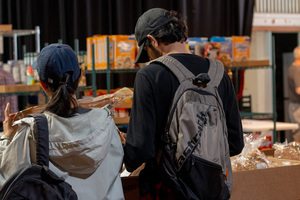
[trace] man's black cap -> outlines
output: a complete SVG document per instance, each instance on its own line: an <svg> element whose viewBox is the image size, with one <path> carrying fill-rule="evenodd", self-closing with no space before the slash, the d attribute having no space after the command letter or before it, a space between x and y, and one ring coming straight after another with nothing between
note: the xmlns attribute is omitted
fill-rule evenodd
<svg viewBox="0 0 300 200"><path fill-rule="evenodd" d="M136 24L135 29L135 36L138 43L139 49L139 51L136 58L135 63L141 63L148 62L149 60L146 49L145 51L144 49L145 42L148 34L149 35L150 35L157 30L167 23L173 20L171 17L168 17L168 11L164 9L160 8L154 8L147 11L140 16Z"/></svg>

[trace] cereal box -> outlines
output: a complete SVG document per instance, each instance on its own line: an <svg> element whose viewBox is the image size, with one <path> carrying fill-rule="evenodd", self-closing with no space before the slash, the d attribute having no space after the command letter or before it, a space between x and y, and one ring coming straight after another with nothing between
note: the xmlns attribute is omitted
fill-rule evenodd
<svg viewBox="0 0 300 200"><path fill-rule="evenodd" d="M113 42L113 61L111 65L111 68L118 69L123 69L134 68L135 66L135 62L134 64L136 53L136 41L134 37L133 36L125 35L112 35L114 36L109 36L112 38Z"/></svg>
<svg viewBox="0 0 300 200"><path fill-rule="evenodd" d="M220 59L220 51L221 47L220 43L216 42L209 42L205 44L205 50L204 57L208 57L214 59Z"/></svg>
<svg viewBox="0 0 300 200"><path fill-rule="evenodd" d="M188 38L188 47L191 53L196 54L194 55L204 56L205 52L205 45L208 41L208 38L204 37L195 37L191 38Z"/></svg>
<svg viewBox="0 0 300 200"><path fill-rule="evenodd" d="M232 36L233 46L233 60L238 62L243 61L244 61L250 58L250 37L248 36Z"/></svg>
<svg viewBox="0 0 300 200"><path fill-rule="evenodd" d="M233 43L231 38L229 37L222 37L214 36L209 40L212 42L216 42L220 43L220 60L224 62L224 63L228 63L232 62L233 58Z"/></svg>

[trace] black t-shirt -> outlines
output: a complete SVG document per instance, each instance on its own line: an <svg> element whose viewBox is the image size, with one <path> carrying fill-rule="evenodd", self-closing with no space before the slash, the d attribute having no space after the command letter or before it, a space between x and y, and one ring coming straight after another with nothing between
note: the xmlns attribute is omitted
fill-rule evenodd
<svg viewBox="0 0 300 200"><path fill-rule="evenodd" d="M125 154L124 161L128 170L131 171L135 169L145 162L148 162L155 159L157 147L160 141L161 136L165 129L167 118L174 94L179 85L179 81L177 79L169 69L163 65L158 63L150 63L149 65L139 70L135 78L133 104L130 115L130 120L124 150ZM223 106L225 111L228 131L228 137L230 152L231 156L238 154L242 151L244 145L243 138L242 127L235 93L230 79L227 73L225 72L218 88L219 94L223 102ZM191 54L171 54L169 55L175 58L194 74L207 73L209 68L209 61L205 58Z"/></svg>

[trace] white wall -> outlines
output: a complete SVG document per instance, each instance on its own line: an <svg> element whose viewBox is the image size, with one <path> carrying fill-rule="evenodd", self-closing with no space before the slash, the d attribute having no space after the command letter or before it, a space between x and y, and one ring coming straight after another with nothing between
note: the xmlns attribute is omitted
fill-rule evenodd
<svg viewBox="0 0 300 200"><path fill-rule="evenodd" d="M272 113L272 102L273 104L272 95L272 72L271 68L262 68L258 69L249 69L245 71L245 79L243 95L252 95L252 112L257 112ZM250 58L252 60L270 60L270 64L272 64L272 32L264 32L256 31L252 33L251 37Z"/></svg>

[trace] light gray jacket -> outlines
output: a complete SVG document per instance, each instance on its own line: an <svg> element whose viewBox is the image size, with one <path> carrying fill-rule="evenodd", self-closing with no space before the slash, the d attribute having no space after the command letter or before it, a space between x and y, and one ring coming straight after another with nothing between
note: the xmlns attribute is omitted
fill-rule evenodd
<svg viewBox="0 0 300 200"><path fill-rule="evenodd" d="M49 137L50 169L54 171L58 176L63 176L76 192L79 199L99 200L104 199L108 199L115 200L124 199L120 175L119 172L121 168L123 157L123 151L120 139L115 126L112 116L108 110L100 108L95 108L88 112L69 118L63 118L48 112L44 113L48 119ZM0 142L0 189L9 177L21 167L28 165L36 160L35 150L36 148L34 118L28 117L14 123L21 126L10 144L6 141Z"/></svg>

